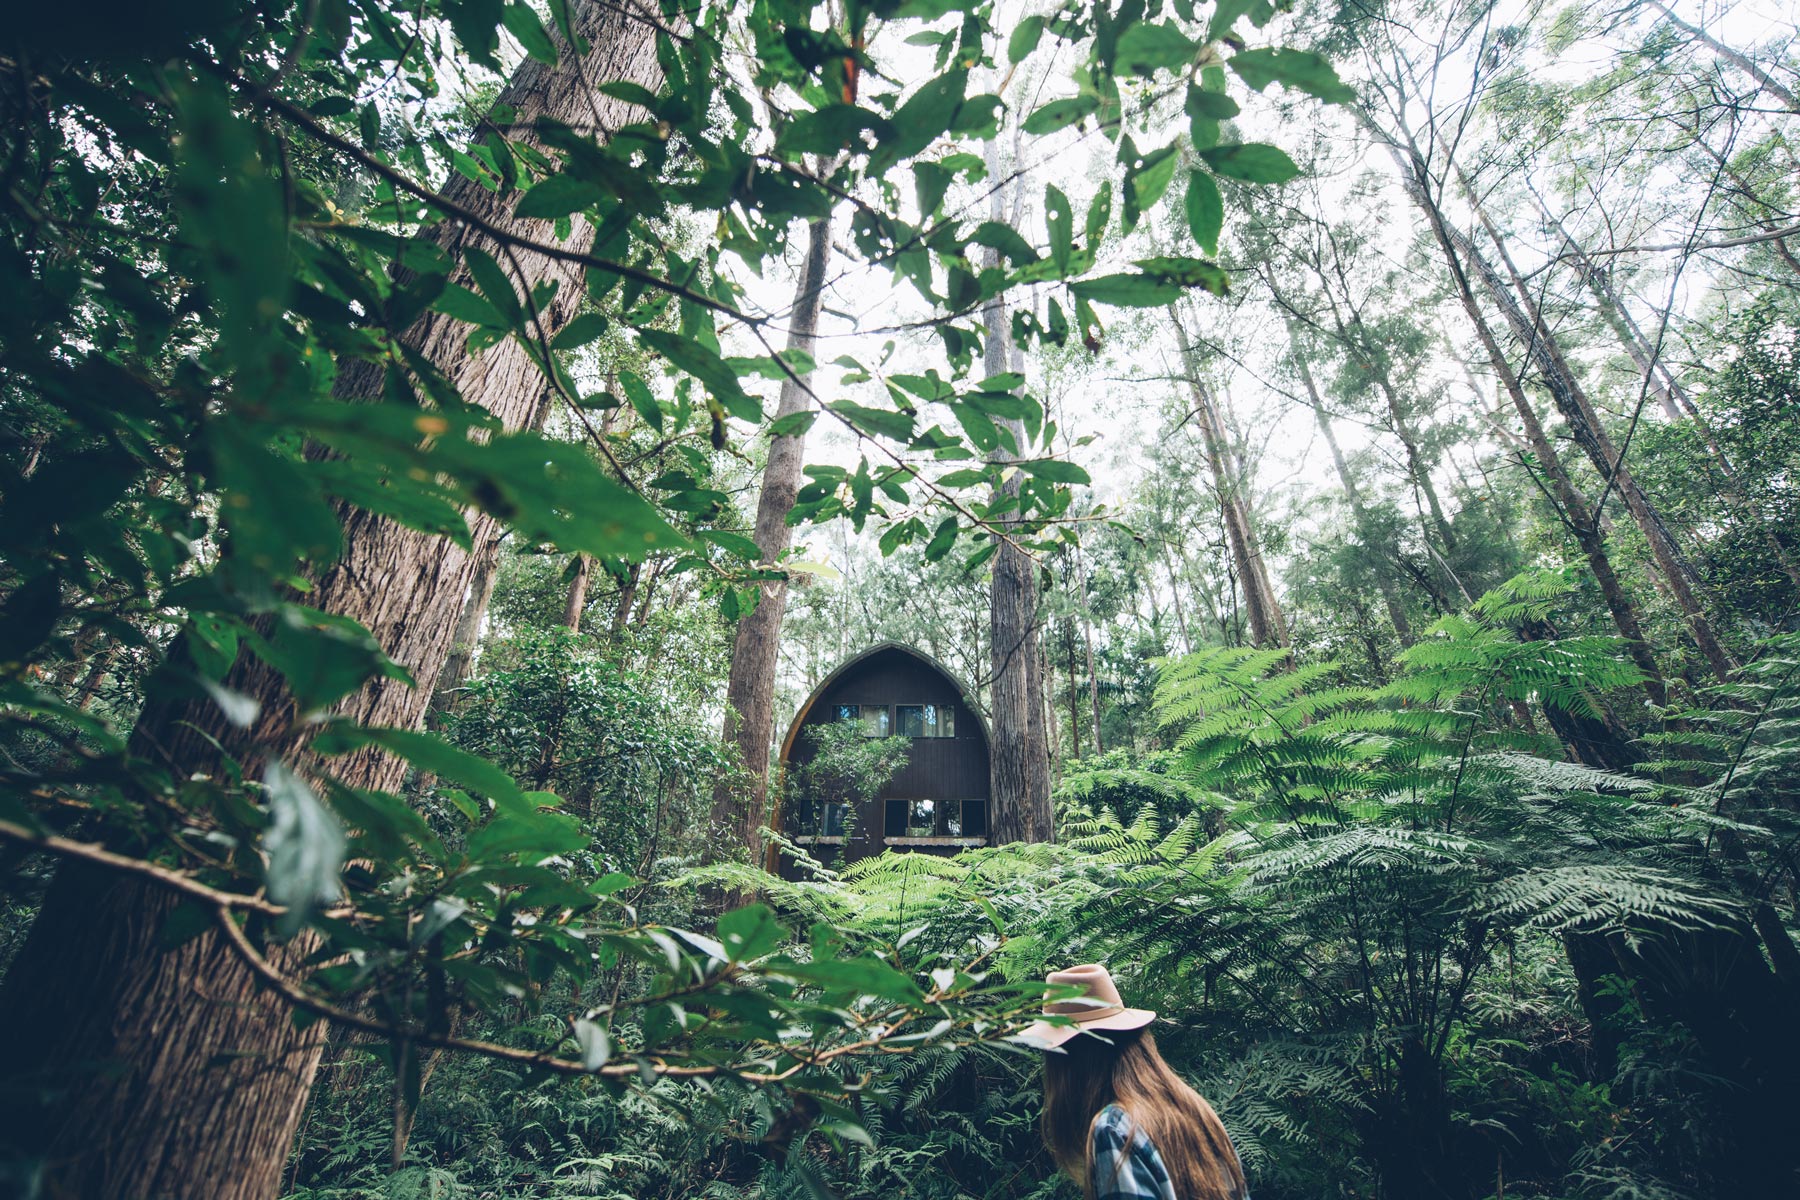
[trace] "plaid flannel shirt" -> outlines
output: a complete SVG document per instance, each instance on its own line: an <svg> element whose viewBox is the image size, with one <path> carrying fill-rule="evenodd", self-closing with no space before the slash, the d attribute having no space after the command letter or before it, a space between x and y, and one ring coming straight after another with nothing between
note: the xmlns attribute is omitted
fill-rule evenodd
<svg viewBox="0 0 1800 1200"><path fill-rule="evenodd" d="M1137 1130L1125 1110L1117 1104L1108 1104L1095 1119L1090 1136L1090 1159L1095 1200L1182 1200L1175 1193L1168 1171L1156 1147L1141 1130Z"/></svg>
<svg viewBox="0 0 1800 1200"><path fill-rule="evenodd" d="M1168 1172L1156 1147L1141 1131L1136 1131L1128 1114L1118 1104L1108 1104L1095 1119L1090 1136L1090 1159L1095 1200L1177 1200Z"/></svg>

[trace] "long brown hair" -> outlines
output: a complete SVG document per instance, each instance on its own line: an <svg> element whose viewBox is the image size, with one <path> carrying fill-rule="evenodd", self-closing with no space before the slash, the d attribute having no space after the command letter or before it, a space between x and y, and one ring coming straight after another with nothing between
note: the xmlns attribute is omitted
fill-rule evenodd
<svg viewBox="0 0 1800 1200"><path fill-rule="evenodd" d="M1090 1156L1092 1122L1108 1104L1118 1103L1131 1118L1135 1136L1146 1136L1161 1155L1179 1200L1240 1200L1247 1190L1242 1170L1225 1130L1212 1107L1165 1062L1147 1030L1078 1036L1064 1045L1064 1053L1045 1054L1045 1086L1041 1125L1044 1141L1058 1167L1079 1183L1090 1200L1095 1193Z"/></svg>

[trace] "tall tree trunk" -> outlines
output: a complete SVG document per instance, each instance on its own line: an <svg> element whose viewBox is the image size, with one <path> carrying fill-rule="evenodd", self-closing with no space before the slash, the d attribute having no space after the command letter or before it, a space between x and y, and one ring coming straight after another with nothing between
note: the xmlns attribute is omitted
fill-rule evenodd
<svg viewBox="0 0 1800 1200"><path fill-rule="evenodd" d="M1193 399L1195 419L1201 431L1203 447L1218 496L1229 548L1244 595L1253 644L1260 648L1287 646L1289 642L1284 618L1260 559L1260 552L1235 473L1227 463L1223 427L1208 387L1200 375L1192 341L1174 309L1170 313L1184 365L1183 373Z"/></svg>
<svg viewBox="0 0 1800 1200"><path fill-rule="evenodd" d="M1790 111L1800 112L1800 96L1777 80L1765 69L1741 52L1719 41L1701 27L1690 23L1679 17L1661 0L1649 0L1649 5L1677 28L1705 45L1720 57L1748 75L1774 96Z"/></svg>
<svg viewBox="0 0 1800 1200"><path fill-rule="evenodd" d="M1602 477L1614 485L1643 534L1667 586L1687 622L1694 641L1718 678L1727 679L1736 665L1716 634L1693 587L1695 573L1676 547L1673 538L1613 444L1598 415L1562 353L1559 344L1511 258L1503 237L1478 203L1474 208L1514 286L1511 296L1495 268L1465 238L1463 251L1493 299L1539 366L1545 383L1575 438Z"/></svg>
<svg viewBox="0 0 1800 1200"><path fill-rule="evenodd" d="M8 1134L41 1156L50 1194L124 1200L203 1195L217 1200L265 1200L273 1195L323 1046L324 1024L296 1027L286 1002L268 994L221 936L209 930L170 948L167 934L177 905L169 892L70 863L60 869L0 994L0 1085ZM344 513L344 556L308 596L309 605L360 621L417 680L436 680L448 656L477 561L456 545L357 509ZM650 26L607 5L584 3L575 7L576 29L596 50L580 61L562 45L563 69L526 60L500 96L521 129L548 115L576 125L616 127L630 108L594 90L600 80L626 79L655 88L662 82ZM143 714L133 740L137 752L167 761L179 778L220 774L219 743L257 772L267 745L293 714L279 675L247 655L233 671L228 685L260 702L265 715L253 740L225 724L212 702L166 703ZM464 325L429 313L404 334L406 342L513 430L528 422L542 394L542 376L525 351L510 341L470 358ZM431 692L384 678L343 703L340 712L370 724L416 728L423 720ZM405 764L376 752L334 759L330 772L352 788L396 790ZM545 316L551 334L568 318L582 290L580 266L524 257L534 280L557 280L558 294ZM515 194L496 194L457 178L446 190L496 223L511 224ZM379 395L383 372L355 365L343 372L345 395ZM313 943L305 936L269 952L277 967L296 970ZM446 230L445 245L453 254L487 239L468 230ZM496 535L492 518L472 515L473 545L487 545ZM521 222L533 236L551 236L546 222ZM308 769L294 741L277 748Z"/></svg>
<svg viewBox="0 0 1800 1200"><path fill-rule="evenodd" d="M1613 290L1605 270L1598 266L1540 200L1539 207L1545 221L1557 230L1574 261L1577 270L1592 295L1601 314L1620 341L1672 424L1687 420L1706 446L1720 477L1720 495L1739 518L1754 525L1773 559L1796 587L1800 589L1800 567L1768 519L1746 496L1733 466L1711 428L1682 385L1668 369L1635 322L1628 308Z"/></svg>
<svg viewBox="0 0 1800 1200"><path fill-rule="evenodd" d="M1085 569L1085 558L1078 544L1074 554L1076 577L1076 594L1081 623L1092 718L1092 739L1096 755L1105 754L1105 748L1101 722L1101 710L1094 645L1091 608L1088 598L1088 581Z"/></svg>
<svg viewBox="0 0 1800 1200"><path fill-rule="evenodd" d="M1644 689L1651 702L1659 706L1668 704L1667 686L1643 633L1637 610L1614 570L1601 533L1599 511L1592 511L1566 470L1478 302L1464 262L1458 235L1452 230L1430 192L1424 166L1415 149L1408 153L1363 115L1364 124L1390 149L1406 192L1424 216L1443 257L1457 295L1496 374L1513 403L1544 476L1548 492L1585 556L1627 652L1645 674Z"/></svg>
<svg viewBox="0 0 1800 1200"><path fill-rule="evenodd" d="M478 545L465 600L456 622L450 647L434 685L431 711L435 718L451 708L453 694L469 677L480 639L481 629L498 573L501 537L497 535Z"/></svg>
<svg viewBox="0 0 1800 1200"><path fill-rule="evenodd" d="M788 589L785 579L761 582L758 604L738 622L729 672L722 740L736 751L750 779L748 794L725 778L715 786L711 819L723 838L722 848L743 848L756 862L767 809L775 679ZM778 564L792 542L787 519L801 484L805 434L776 435L770 440L753 535L764 564ZM829 214L808 225L805 258L798 278L786 348L812 355L830 259L832 223ZM805 412L812 402L807 386L791 377L783 380L776 419Z"/></svg>
<svg viewBox="0 0 1800 1200"><path fill-rule="evenodd" d="M1288 328L1296 365L1304 386L1318 426L1330 450L1335 468L1350 505L1359 540L1365 539L1373 526L1362 500L1360 491L1344 457L1301 347L1293 342L1293 327L1290 321ZM1403 647L1412 645L1414 638L1403 600L1395 583L1385 572L1377 572L1377 582L1392 625ZM1398 556L1392 547L1387 547L1387 554Z"/></svg>
<svg viewBox="0 0 1800 1200"><path fill-rule="evenodd" d="M572 633L579 633L586 604L594 561L588 554L578 554L574 563L562 623Z"/></svg>

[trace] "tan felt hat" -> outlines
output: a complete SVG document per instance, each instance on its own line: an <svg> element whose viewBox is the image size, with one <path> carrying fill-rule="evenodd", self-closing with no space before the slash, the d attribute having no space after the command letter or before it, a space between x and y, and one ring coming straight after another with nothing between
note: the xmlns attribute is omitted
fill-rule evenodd
<svg viewBox="0 0 1800 1200"><path fill-rule="evenodd" d="M1103 965L1087 964L1049 973L1045 981L1052 986L1071 985L1083 988L1083 995L1046 1001L1042 1010L1045 1015L1065 1018L1074 1023L1054 1024L1041 1020L1026 1027L1017 1036L1047 1048L1058 1047L1082 1033L1108 1030L1123 1031L1141 1028L1156 1018L1153 1011L1126 1007L1110 974Z"/></svg>

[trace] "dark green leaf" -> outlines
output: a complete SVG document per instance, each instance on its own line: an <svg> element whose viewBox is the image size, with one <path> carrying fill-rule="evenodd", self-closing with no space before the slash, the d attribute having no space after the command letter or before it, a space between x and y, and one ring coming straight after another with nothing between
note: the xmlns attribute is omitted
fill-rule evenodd
<svg viewBox="0 0 1800 1200"><path fill-rule="evenodd" d="M1241 51L1227 60L1227 65L1251 87L1260 92L1271 82L1279 81L1289 88L1302 91L1331 103L1347 103L1356 99L1354 90L1341 82L1331 64L1318 54L1307 51L1277 47Z"/></svg>
<svg viewBox="0 0 1800 1200"><path fill-rule="evenodd" d="M1218 188L1210 175L1202 171L1190 171L1185 203L1187 220L1190 232L1201 249L1208 254L1216 254L1224 217L1223 201Z"/></svg>
<svg viewBox="0 0 1800 1200"><path fill-rule="evenodd" d="M1035 135L1045 135L1070 126L1098 109L1099 102L1096 96L1090 94L1053 100L1039 107L1026 118L1023 124L1024 132Z"/></svg>
<svg viewBox="0 0 1800 1200"><path fill-rule="evenodd" d="M1153 74L1158 68L1179 69L1191 62L1199 49L1199 44L1171 23L1156 23L1140 21L1129 26L1118 36L1115 52L1115 65L1119 74L1145 76Z"/></svg>
<svg viewBox="0 0 1800 1200"><path fill-rule="evenodd" d="M1200 150L1200 157L1218 174L1252 183L1277 184L1286 182L1300 175L1299 168L1285 152L1271 145L1251 143L1219 146Z"/></svg>

